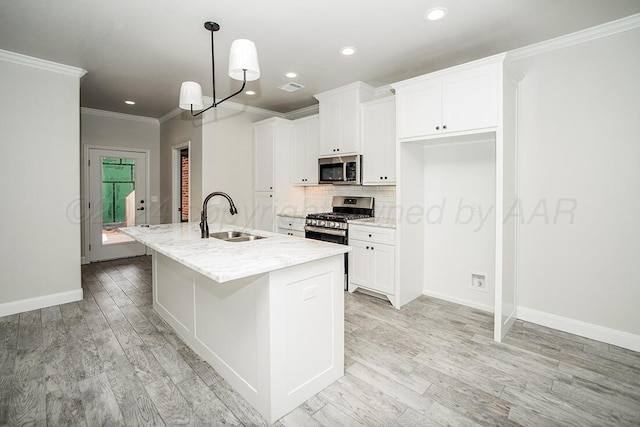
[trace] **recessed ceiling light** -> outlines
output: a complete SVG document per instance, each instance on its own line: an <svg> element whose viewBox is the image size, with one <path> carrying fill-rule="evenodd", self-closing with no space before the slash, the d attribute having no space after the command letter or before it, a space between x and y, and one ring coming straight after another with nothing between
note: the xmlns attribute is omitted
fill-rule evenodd
<svg viewBox="0 0 640 427"><path fill-rule="evenodd" d="M449 10L443 7L436 7L426 12L424 16L426 20L433 21L439 20L446 16Z"/></svg>
<svg viewBox="0 0 640 427"><path fill-rule="evenodd" d="M256 92L252 90L248 90L244 93L247 95L255 95L256 93Z"/></svg>
<svg viewBox="0 0 640 427"><path fill-rule="evenodd" d="M297 76L298 75L294 72L288 72L287 74L286 72L286 77L291 78L296 78Z"/></svg>
<svg viewBox="0 0 640 427"><path fill-rule="evenodd" d="M358 50L354 47L348 46L340 49L340 53L343 55L348 56L355 54L357 51Z"/></svg>
<svg viewBox="0 0 640 427"><path fill-rule="evenodd" d="M131 105L135 105L136 103L136 102L131 100L127 100L126 99L125 104Z"/></svg>

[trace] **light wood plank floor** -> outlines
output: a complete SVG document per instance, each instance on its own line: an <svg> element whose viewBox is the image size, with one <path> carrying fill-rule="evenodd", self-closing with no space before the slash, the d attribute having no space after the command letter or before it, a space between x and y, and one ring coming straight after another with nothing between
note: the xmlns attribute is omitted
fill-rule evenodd
<svg viewBox="0 0 640 427"><path fill-rule="evenodd" d="M383 301L360 294L345 294L345 376L277 422L276 426L373 426L484 425L567 426L640 425L640 354L528 323L518 321L502 345L491 341L492 321L490 314L432 298L422 297L398 311ZM207 364L189 349L151 309L150 258L144 257L82 266L84 301L0 318L0 425L265 425L258 414Z"/></svg>

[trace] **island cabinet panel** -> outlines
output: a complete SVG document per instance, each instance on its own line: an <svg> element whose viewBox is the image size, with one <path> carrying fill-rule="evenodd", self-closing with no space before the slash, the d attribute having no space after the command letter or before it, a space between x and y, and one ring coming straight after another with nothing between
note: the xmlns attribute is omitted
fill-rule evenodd
<svg viewBox="0 0 640 427"><path fill-rule="evenodd" d="M193 299L193 270L192 270L169 258L164 257L164 262L153 264L153 277L163 277L163 283L171 283L171 286L161 286L153 291L154 305L162 309L170 319L165 319L170 325L180 333L192 333L194 324L193 313L191 307Z"/></svg>
<svg viewBox="0 0 640 427"><path fill-rule="evenodd" d="M204 347L200 352L213 353L219 361L232 361L231 366L235 375L241 380L238 386L247 388L246 392L254 392L260 388L258 381L258 356L265 357L267 354L259 355L257 341L258 331L257 312L250 307L257 307L259 290L257 286L268 287L268 277L264 275L235 280L226 284L212 285L211 280L199 274L195 274L195 324L194 337L196 341Z"/></svg>
<svg viewBox="0 0 640 427"><path fill-rule="evenodd" d="M220 283L172 260L157 252L153 252L154 294L161 297L154 299L154 310L172 326L185 342L204 359L271 424L322 390L344 374L344 301L343 289L344 259L342 254L335 255L288 267ZM169 301L164 298L174 297L176 301Z"/></svg>
<svg viewBox="0 0 640 427"><path fill-rule="evenodd" d="M271 272L271 307L269 319L272 345L271 357L272 393L279 398L272 400L274 420L287 413L316 394L339 378L344 375L344 257L335 256L314 262Z"/></svg>

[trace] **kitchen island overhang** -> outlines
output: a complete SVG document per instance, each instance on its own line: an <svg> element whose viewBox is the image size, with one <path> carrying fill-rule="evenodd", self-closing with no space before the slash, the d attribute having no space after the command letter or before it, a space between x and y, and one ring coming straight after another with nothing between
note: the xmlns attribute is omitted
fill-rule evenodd
<svg viewBox="0 0 640 427"><path fill-rule="evenodd" d="M197 223L124 228L122 231L150 248L153 256L153 308L187 344L204 359L269 422L274 422L344 375L344 254L350 247L220 224L216 224L210 229L247 231L266 238L245 242L226 242L216 239L201 239ZM253 263L243 268L242 263Z"/></svg>

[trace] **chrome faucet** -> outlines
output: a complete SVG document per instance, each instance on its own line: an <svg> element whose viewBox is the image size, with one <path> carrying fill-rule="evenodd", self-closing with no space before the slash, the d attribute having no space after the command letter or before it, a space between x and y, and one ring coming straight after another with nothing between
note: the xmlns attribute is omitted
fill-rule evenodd
<svg viewBox="0 0 640 427"><path fill-rule="evenodd" d="M209 238L209 229L207 221L207 205L210 199L215 196L219 195L224 197L228 200L230 207L230 212L232 216L238 213L233 201L229 195L223 192L213 192L208 195L204 200L202 209L201 214L201 223L200 221L201 238Z"/></svg>

